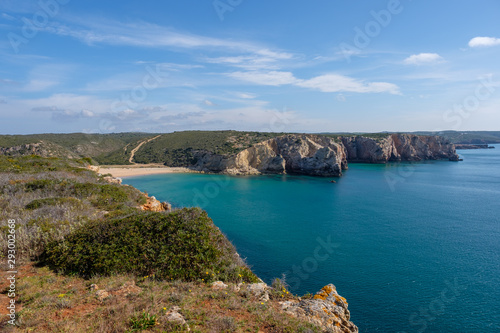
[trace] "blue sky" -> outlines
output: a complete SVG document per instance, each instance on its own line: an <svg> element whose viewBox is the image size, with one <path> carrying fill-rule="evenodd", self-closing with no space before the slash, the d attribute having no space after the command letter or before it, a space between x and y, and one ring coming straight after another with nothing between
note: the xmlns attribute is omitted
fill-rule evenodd
<svg viewBox="0 0 500 333"><path fill-rule="evenodd" d="M500 130L500 2L493 0L466 1L392 0L353 1L347 0L288 1L227 0L139 1L47 0L31 1L1 0L0 10L0 134L17 134L53 132L78 132L101 133L130 131L159 132L194 129L218 130L226 129L284 132L358 132L440 130Z"/></svg>

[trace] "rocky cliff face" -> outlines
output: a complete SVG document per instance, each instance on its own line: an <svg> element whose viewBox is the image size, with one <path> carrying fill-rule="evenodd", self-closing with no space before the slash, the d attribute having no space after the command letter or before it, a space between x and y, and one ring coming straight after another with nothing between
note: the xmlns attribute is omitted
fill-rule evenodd
<svg viewBox="0 0 500 333"><path fill-rule="evenodd" d="M347 169L347 162L382 163L402 161L415 161L444 159L455 161L459 159L454 146L445 139L437 136L421 136L409 134L391 134L377 139L359 136L340 137L341 142L337 143L333 138L318 135L294 134L289 134L264 141L242 151L234 156L226 156L203 152L198 152L194 155L196 160L195 167L199 170L236 175L263 174L304 174L318 176L342 176L342 170Z"/></svg>
<svg viewBox="0 0 500 333"><path fill-rule="evenodd" d="M195 166L199 169L214 172L221 172L236 175L259 174L281 174L288 173L321 176L342 176L342 170L347 168L347 162L344 147L332 138L322 136L290 134L264 141L242 151L236 155L228 157L206 153L196 156L197 161Z"/></svg>
<svg viewBox="0 0 500 333"><path fill-rule="evenodd" d="M353 162L380 163L385 163L393 161L408 161L439 160L444 159L452 161L459 161L454 145L447 140L441 137L435 136L422 136L410 134L392 134L382 138L376 139L359 136L353 137L342 137L342 142L345 147L348 161Z"/></svg>

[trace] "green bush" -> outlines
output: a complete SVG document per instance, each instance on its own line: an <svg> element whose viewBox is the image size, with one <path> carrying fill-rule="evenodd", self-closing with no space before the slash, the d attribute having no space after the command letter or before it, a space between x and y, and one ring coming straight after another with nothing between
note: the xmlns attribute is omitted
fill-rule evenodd
<svg viewBox="0 0 500 333"><path fill-rule="evenodd" d="M41 263L68 274L77 274L87 278L97 274L108 275L119 273L130 273L140 276L154 276L159 279L194 281L208 278L214 272L227 281L240 281L255 282L257 279L238 257L233 246L222 234L205 212L196 208L184 209L167 214L161 213L141 212L122 218L91 222L69 234L64 241L49 243L41 257Z"/></svg>
<svg viewBox="0 0 500 333"><path fill-rule="evenodd" d="M64 204L68 204L78 206L76 205L81 205L81 201L75 198L69 197L68 198L62 197L54 197L50 198L38 199L32 201L24 207L27 209L31 210L40 208L46 206L52 206Z"/></svg>

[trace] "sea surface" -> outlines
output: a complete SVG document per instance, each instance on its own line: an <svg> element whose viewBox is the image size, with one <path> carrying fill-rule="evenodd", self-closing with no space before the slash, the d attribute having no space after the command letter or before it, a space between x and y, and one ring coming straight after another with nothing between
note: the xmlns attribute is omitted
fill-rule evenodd
<svg viewBox="0 0 500 333"><path fill-rule="evenodd" d="M459 150L463 162L437 161L380 165L350 164L343 177L335 179L285 175L236 177L196 174L169 174L127 178L123 181L178 207L187 206L200 206L207 210L217 226L225 233L258 276L268 283L284 274L293 291L298 294L313 293L332 282L349 303L352 321L364 332L500 332L500 144L494 150Z"/></svg>

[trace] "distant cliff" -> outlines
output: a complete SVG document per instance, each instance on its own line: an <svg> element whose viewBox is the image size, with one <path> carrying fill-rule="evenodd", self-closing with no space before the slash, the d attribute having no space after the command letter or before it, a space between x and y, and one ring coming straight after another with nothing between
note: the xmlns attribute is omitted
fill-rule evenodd
<svg viewBox="0 0 500 333"><path fill-rule="evenodd" d="M391 134L386 137L377 139L360 136L342 137L341 139L347 153L347 160L350 162L381 163L407 161L438 160L443 160L458 161L459 157L456 152L454 145L450 143L447 139L437 136L424 136L409 134Z"/></svg>
<svg viewBox="0 0 500 333"><path fill-rule="evenodd" d="M445 139L437 136L421 136L409 134L393 134L378 138L355 136L333 138L327 136L303 134L289 134L258 143L234 155L222 155L201 151L195 152L193 167L203 171L237 175L260 174L301 174L319 176L342 176L342 170L348 169L348 162L379 163L406 161L439 160L459 161L454 145Z"/></svg>

